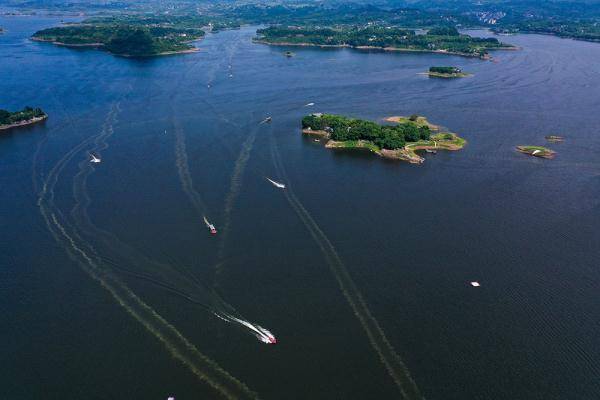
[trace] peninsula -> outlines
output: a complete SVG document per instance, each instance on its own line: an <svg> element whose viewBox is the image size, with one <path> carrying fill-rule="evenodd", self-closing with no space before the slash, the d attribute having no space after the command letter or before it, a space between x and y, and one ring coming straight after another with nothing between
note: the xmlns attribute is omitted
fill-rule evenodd
<svg viewBox="0 0 600 400"><path fill-rule="evenodd" d="M388 51L430 52L471 57L489 58L488 50L507 49L515 49L512 45L501 43L495 38L478 38L459 33L454 27L442 27L429 29L425 34L418 34L413 30L391 27L376 26L360 27L347 27L324 28L272 26L258 30L254 42L275 45L313 46L326 47L346 47L358 49L378 49Z"/></svg>
<svg viewBox="0 0 600 400"><path fill-rule="evenodd" d="M556 152L542 146L521 145L516 147L517 151L532 156L550 159L555 158Z"/></svg>
<svg viewBox="0 0 600 400"><path fill-rule="evenodd" d="M44 120L48 117L46 113L39 108L25 107L22 111L10 112L6 110L0 109L0 130L4 130L17 127L27 126Z"/></svg>
<svg viewBox="0 0 600 400"><path fill-rule="evenodd" d="M430 67L428 72L426 73L429 77L440 78L460 78L464 77L471 76L471 74L464 72L459 68L457 67L444 66L442 67Z"/></svg>
<svg viewBox="0 0 600 400"><path fill-rule="evenodd" d="M381 125L368 120L353 119L337 115L316 113L303 117L302 122L302 130L304 134L320 136L327 139L326 148L365 149L385 158L396 159L418 164L424 162L424 158L415 153L420 150L433 153L439 150L460 150L467 144L465 140L450 132L441 132L439 127L428 122L425 117L414 115L410 117L390 117L385 120L398 122L394 125Z"/></svg>
<svg viewBox="0 0 600 400"><path fill-rule="evenodd" d="M143 57L184 53L198 51L189 43L203 37L205 32L199 28L169 23L153 23L142 20L111 20L93 19L86 22L45 29L35 32L31 39L35 41L48 42L58 45L70 47L83 47L100 48L116 55L132 57Z"/></svg>

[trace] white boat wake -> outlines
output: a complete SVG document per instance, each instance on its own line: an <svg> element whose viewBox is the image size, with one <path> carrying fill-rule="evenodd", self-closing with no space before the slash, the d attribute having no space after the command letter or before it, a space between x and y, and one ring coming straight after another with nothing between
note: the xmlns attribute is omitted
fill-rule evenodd
<svg viewBox="0 0 600 400"><path fill-rule="evenodd" d="M266 179L276 187L283 189L285 189L285 184L277 182L271 179L266 177Z"/></svg>
<svg viewBox="0 0 600 400"><path fill-rule="evenodd" d="M276 344L277 340L273 334L268 330L264 328L257 324L252 323L233 316L229 314L225 313L213 313L218 317L223 320L229 322L234 322L239 324L247 328L262 342L268 344Z"/></svg>

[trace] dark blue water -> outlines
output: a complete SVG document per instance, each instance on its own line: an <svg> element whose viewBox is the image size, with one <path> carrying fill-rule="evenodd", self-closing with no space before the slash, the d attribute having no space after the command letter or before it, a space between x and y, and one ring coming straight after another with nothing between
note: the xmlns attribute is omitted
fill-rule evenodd
<svg viewBox="0 0 600 400"><path fill-rule="evenodd" d="M297 56L287 59L283 49L252 44L253 28L208 35L195 54L142 60L119 58L99 51L67 49L26 40L35 30L57 24L56 18L0 18L0 106L9 109L40 105L51 117L43 124L0 135L1 237L0 245L1 398L14 399L210 398L317 399L403 398L452 399L596 399L600 397L599 205L600 191L600 94L600 45L535 35L502 38L523 48L519 51L495 53L496 63L450 56L293 48ZM377 120L390 115L422 114L469 140L463 151L429 156L421 166L384 161L374 156L330 151L300 134L299 119L314 110ZM542 144L549 133L567 137L564 143L547 145L559 153L554 160L535 159L513 151L518 144ZM225 312L271 330L280 342L273 346L263 344L244 326L214 316ZM439 64L459 66L475 76L458 80L430 79L417 74ZM201 219L204 214L217 225L220 234L211 238ZM283 192L264 179L266 175L289 185ZM89 151L102 157L101 164L89 164ZM271 114L272 124L259 124Z"/></svg>

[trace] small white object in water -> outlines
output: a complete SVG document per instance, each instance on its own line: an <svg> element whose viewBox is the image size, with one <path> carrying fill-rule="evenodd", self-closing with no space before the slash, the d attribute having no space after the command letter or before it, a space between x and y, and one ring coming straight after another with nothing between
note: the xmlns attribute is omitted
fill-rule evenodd
<svg viewBox="0 0 600 400"><path fill-rule="evenodd" d="M309 102L311 103L308 103L304 106L314 106L315 103L313 102Z"/></svg>
<svg viewBox="0 0 600 400"><path fill-rule="evenodd" d="M175 397L171 396L170 397L169 396L167 400L175 400Z"/></svg>
<svg viewBox="0 0 600 400"><path fill-rule="evenodd" d="M476 287L480 287L480 283L476 281L472 281L471 283L470 281L471 286Z"/></svg>

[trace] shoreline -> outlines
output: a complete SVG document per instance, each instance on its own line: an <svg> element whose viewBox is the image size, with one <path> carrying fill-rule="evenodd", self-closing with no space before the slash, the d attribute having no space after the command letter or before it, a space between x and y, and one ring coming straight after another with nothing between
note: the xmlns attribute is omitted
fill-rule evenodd
<svg viewBox="0 0 600 400"><path fill-rule="evenodd" d="M458 78L464 78L473 76L473 74L468 73L448 74L432 72L422 72L417 74L435 78L451 79Z"/></svg>
<svg viewBox="0 0 600 400"><path fill-rule="evenodd" d="M40 117L35 117L31 119L22 121L15 123L7 125L0 125L0 130L8 130L14 128L27 126L38 123L47 119L49 115L45 115Z"/></svg>
<svg viewBox="0 0 600 400"><path fill-rule="evenodd" d="M521 153L531 156L535 157L548 159L552 159L556 156L556 152L550 149L540 146L522 145L518 145L520 146L516 146L516 150Z"/></svg>
<svg viewBox="0 0 600 400"><path fill-rule="evenodd" d="M330 139L330 133L326 131L322 130L302 129L302 133L308 135L317 136L326 139L325 147L330 149L353 150L366 150L383 158L405 161L414 164L422 164L426 159L415 152L420 151L428 151L435 152L439 150L457 151L462 149L467 143L467 141L453 133L447 132L438 133L432 136L431 140L420 140L416 142L409 142L402 148L394 150L380 148L372 142L361 140L337 141ZM445 135L453 135L451 140L445 139ZM438 127L426 121L426 123ZM387 117L390 118L399 118L397 117Z"/></svg>
<svg viewBox="0 0 600 400"><path fill-rule="evenodd" d="M348 48L360 50L378 50L388 52L403 52L424 53L443 54L454 55L471 58L478 58L484 60L490 60L492 57L487 53L483 55L443 50L414 49L408 48L383 47L373 46L354 46L346 44L334 45L330 45L306 43L278 42L271 42L259 39L252 39L253 43L263 44L275 46L286 46L309 47L332 48ZM519 47L508 47L504 46L486 50L486 51L505 50L519 50Z"/></svg>
<svg viewBox="0 0 600 400"><path fill-rule="evenodd" d="M146 55L136 55L116 53L106 50L106 52L115 56L119 56L128 58L141 57L145 58L148 57L164 56L182 54L187 54L194 53L200 51L199 48L192 45L192 47L188 49L180 50L167 51L159 53ZM72 48L97 48L105 49L105 43L93 43L71 44L52 40L34 37L31 37L30 40L38 42L47 43L63 47ZM195 39L182 43L191 43L202 40L203 38Z"/></svg>

